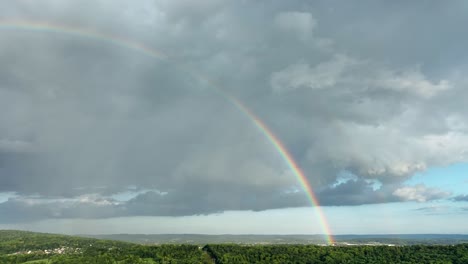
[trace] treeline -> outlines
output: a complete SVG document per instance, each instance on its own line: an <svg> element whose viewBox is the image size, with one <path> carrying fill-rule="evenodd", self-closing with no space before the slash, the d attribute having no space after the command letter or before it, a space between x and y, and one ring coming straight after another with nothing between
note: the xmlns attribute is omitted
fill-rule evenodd
<svg viewBox="0 0 468 264"><path fill-rule="evenodd" d="M241 264L260 263L271 264L278 263L285 264L289 263L293 264L346 263L374 263L378 264L387 263L443 263L468 264L468 244L461 244L453 246L431 246L427 245L403 246L334 246L298 245L258 245L252 246L232 245L207 245L203 249L212 256L216 264Z"/></svg>

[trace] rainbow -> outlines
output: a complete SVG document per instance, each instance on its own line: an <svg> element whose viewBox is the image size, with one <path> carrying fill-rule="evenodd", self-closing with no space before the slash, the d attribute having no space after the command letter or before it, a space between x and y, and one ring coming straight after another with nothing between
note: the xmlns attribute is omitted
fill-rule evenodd
<svg viewBox="0 0 468 264"><path fill-rule="evenodd" d="M230 102L246 116L272 145L291 170L306 193L309 201L315 208L317 217L328 243L334 245L334 240L328 222L310 183L297 163L284 145L268 126L244 104L232 95L228 94L217 86L213 81L181 66L171 63L177 68L186 72L200 80L208 84L210 88ZM12 20L0 20L0 29L7 30L20 30L49 33L64 34L76 37L84 38L109 44L134 51L146 56L163 61L170 62L169 57L164 54L133 40L114 35L103 33L90 29L56 24L48 22L38 21Z"/></svg>

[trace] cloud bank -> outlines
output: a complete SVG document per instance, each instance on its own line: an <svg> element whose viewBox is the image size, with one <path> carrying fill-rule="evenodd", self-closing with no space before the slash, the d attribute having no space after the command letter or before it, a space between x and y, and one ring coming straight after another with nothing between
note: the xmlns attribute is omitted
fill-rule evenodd
<svg viewBox="0 0 468 264"><path fill-rule="evenodd" d="M50 1L29 1L0 2L0 21L39 21L88 29L135 40L167 55L169 60L156 60L130 50L101 41L59 33L0 27L0 193L14 194L0 205L0 222L25 221L52 218L101 218L138 215L165 215L178 216L215 213L227 210L263 210L277 208L308 206L307 198L286 164L248 118L206 83L194 78L193 72L214 81L218 88L238 98L262 119L283 142L305 173L322 205L354 205L403 201L427 201L447 198L450 193L422 185L406 186L404 182L414 174L430 167L468 161L468 123L466 79L461 73L467 66L463 56L468 40L459 30L466 19L466 3L461 1L434 7L422 12L410 3L367 5L358 11L352 2L336 5L327 2L275 1L267 5L260 2L194 1ZM440 22L429 30L426 25L436 17ZM447 50L439 50L442 42ZM124 198L115 198L125 192Z"/></svg>

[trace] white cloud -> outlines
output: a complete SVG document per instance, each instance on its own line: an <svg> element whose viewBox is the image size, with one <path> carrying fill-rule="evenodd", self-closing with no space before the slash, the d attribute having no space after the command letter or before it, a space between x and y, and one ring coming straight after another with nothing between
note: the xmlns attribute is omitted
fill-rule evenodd
<svg viewBox="0 0 468 264"><path fill-rule="evenodd" d="M426 99L430 98L439 93L451 88L452 84L447 80L443 79L437 82L430 82L417 66L409 69L392 70L371 61L365 61L342 54L335 54L331 59L322 62L313 67L304 62L299 62L288 66L282 70L272 73L270 80L270 84L274 92L289 92L300 88L321 89L329 87L335 89L344 89L354 92L360 92L386 90L394 91L403 95L413 95Z"/></svg>
<svg viewBox="0 0 468 264"><path fill-rule="evenodd" d="M385 70L378 71L375 79L369 79L369 84L384 88L385 89L393 90L401 92L405 92L426 98L429 98L433 96L442 91L449 89L452 85L446 80L441 80L434 83L430 81L421 73L419 69L410 69L406 70L397 72L393 71Z"/></svg>
<svg viewBox="0 0 468 264"><path fill-rule="evenodd" d="M356 64L355 60L344 55L335 55L331 60L323 62L313 67L304 62L293 64L278 72L274 72L271 76L270 83L274 92L278 93L292 91L300 88L321 89L329 87L332 87L338 83L343 81L342 74L351 67Z"/></svg>
<svg viewBox="0 0 468 264"><path fill-rule="evenodd" d="M22 203L29 206L42 205L59 205L62 207L70 207L74 205L82 205L101 206L118 205L120 202L109 197L105 197L99 194L95 193L86 194L80 195L76 197L70 198L57 198L51 197L29 196L22 197L20 196L16 196L12 198L11 202L17 202Z"/></svg>
<svg viewBox="0 0 468 264"><path fill-rule="evenodd" d="M14 192L0 192L0 203L2 203L8 201L10 199L16 198L17 196L18 195Z"/></svg>
<svg viewBox="0 0 468 264"><path fill-rule="evenodd" d="M332 160L336 166L353 170L356 174L367 177L399 177L403 179L410 176L419 171L423 171L432 166L444 166L459 162L468 162L468 135L460 133L449 132L441 134L426 134L412 133L411 129L401 124L412 121L396 117L396 120L378 125L359 124L354 122L336 121L323 131L327 131L321 134L321 141L316 143L308 152L308 160L319 163L324 160ZM421 117L417 116L414 122Z"/></svg>
<svg viewBox="0 0 468 264"><path fill-rule="evenodd" d="M423 202L440 199L446 198L451 195L450 192L443 191L435 188L429 188L422 184L420 184L413 186L407 186L396 189L392 194L406 201L412 201Z"/></svg>

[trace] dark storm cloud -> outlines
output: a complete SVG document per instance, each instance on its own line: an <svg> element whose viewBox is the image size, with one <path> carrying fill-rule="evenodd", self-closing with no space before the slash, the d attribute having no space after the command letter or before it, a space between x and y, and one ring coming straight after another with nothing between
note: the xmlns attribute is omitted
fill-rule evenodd
<svg viewBox="0 0 468 264"><path fill-rule="evenodd" d="M2 223L19 223L55 218L106 218L126 215L123 214L124 208L115 204L112 204L107 201L99 203L99 200L93 201L69 201L65 200L43 201L44 202L32 199L12 199L0 204L0 212L2 215Z"/></svg>
<svg viewBox="0 0 468 264"><path fill-rule="evenodd" d="M119 201L113 198L95 194L74 196L73 198L45 198L31 197L11 198L7 201L0 204L0 212L2 216L2 223L26 222L54 218L79 218L88 219L133 216L181 216L220 213L226 210L251 210L256 211L289 207L308 206L308 200L301 192L286 192L281 189L270 189L240 186L232 186L223 189L218 186L199 186L196 182L188 187L168 192L146 191L126 201Z"/></svg>
<svg viewBox="0 0 468 264"><path fill-rule="evenodd" d="M0 220L86 217L90 218L136 215L182 215L205 214L229 210L260 210L308 205L306 197L285 163L247 117L205 83L194 77L189 71L208 77L221 89L237 97L262 119L284 143L307 176L323 205L352 205L401 201L424 201L447 198L447 192L422 186L406 186L402 183L416 172L432 167L468 161L468 125L465 108L467 79L461 74L467 67L464 49L467 39L462 33L467 5L461 1L442 5L431 1L422 7L407 3L370 2L358 8L355 3L337 4L333 2L275 1L269 3L254 1L144 1L102 1L0 1L0 20L33 20L90 29L140 41L169 56L168 61L150 59L139 53L100 41L62 34L0 28L0 192L15 192L19 197L0 204ZM141 193L128 201L120 202L108 198L133 186L162 191ZM339 183L339 173L352 173L356 179ZM371 184L377 181L383 185L378 188ZM91 193L97 197L86 200ZM438 22L429 23L434 16Z"/></svg>
<svg viewBox="0 0 468 264"><path fill-rule="evenodd" d="M181 215L204 214L216 213L228 210L252 210L256 211L260 210L290 207L308 206L307 198L301 193L297 192L293 193L278 189L267 189L260 187L246 187L243 185L222 188L218 186L197 186L200 184L193 184L189 187L162 195L155 192L149 192L139 195L126 203L130 215ZM188 204L187 201L194 201Z"/></svg>

